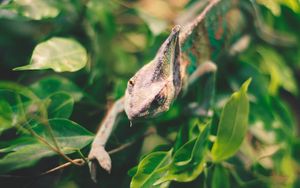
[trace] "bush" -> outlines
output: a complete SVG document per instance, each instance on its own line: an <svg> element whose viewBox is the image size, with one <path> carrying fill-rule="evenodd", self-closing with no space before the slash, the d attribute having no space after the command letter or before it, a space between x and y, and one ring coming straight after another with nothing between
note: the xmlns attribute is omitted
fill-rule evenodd
<svg viewBox="0 0 300 188"><path fill-rule="evenodd" d="M188 0L178 1L166 0L114 1L79 0L47 1L5 0L0 3L0 172L0 182L3 187L150 187L182 187L299 187L299 144L298 131L300 106L299 93L299 38L300 4L297 0L277 1L257 0L257 6L262 14L262 34L254 29L253 23L246 23L252 40L247 49L235 57L224 51L222 61L217 61L218 69L217 74L208 74L202 77L188 89L187 93L176 100L168 112L156 118L130 124L124 113L105 148L111 153L113 166L112 173L108 174L99 168L98 182L96 185L90 178L87 156L99 123L112 103L123 95L128 81L138 69L153 59L158 49L169 33L174 24L174 20L181 21L193 15L192 8L204 1ZM281 35L288 40L286 44L279 40ZM268 28L279 31L275 35Z"/></svg>

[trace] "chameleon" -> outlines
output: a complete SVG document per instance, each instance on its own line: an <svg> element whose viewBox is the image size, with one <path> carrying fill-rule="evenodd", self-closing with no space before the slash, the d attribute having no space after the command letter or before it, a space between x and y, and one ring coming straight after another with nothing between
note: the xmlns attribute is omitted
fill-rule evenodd
<svg viewBox="0 0 300 188"><path fill-rule="evenodd" d="M249 0L202 0L198 16L186 24L180 24L173 27L170 34L160 47L152 61L142 67L128 82L124 96L115 102L108 111L102 122L91 147L89 155L91 176L94 181L96 181L96 169L97 161L103 169L109 172L111 171L111 159L105 149L105 145L112 131L118 116L125 111L130 122L132 122L143 119L153 118L169 110L169 109L180 93L184 93L186 89L202 75L209 72L215 72L217 68L216 62L221 62L222 54L226 50L229 54L234 55L246 49L250 41L250 33L251 29L248 23L254 27L258 36L262 39L272 44L276 43L285 44L292 42L279 34L275 34L268 28L262 24L258 10L253 1Z"/></svg>

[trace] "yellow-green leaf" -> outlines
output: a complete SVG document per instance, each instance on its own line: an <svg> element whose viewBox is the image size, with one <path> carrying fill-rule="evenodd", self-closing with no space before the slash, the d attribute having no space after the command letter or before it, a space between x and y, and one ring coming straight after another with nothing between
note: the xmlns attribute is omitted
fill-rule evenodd
<svg viewBox="0 0 300 188"><path fill-rule="evenodd" d="M130 186L132 188L141 188L156 187L152 185L155 183L154 182L158 180L164 173L163 167L170 161L170 157L171 152L167 152L154 152L145 157L145 158L139 163L137 171L132 180Z"/></svg>
<svg viewBox="0 0 300 188"><path fill-rule="evenodd" d="M60 12L58 8L54 6L53 2L49 1L39 0L14 0L13 3L16 7L16 8L21 15L29 18L35 20L40 20L46 18L51 18L56 17L59 13Z"/></svg>
<svg viewBox="0 0 300 188"><path fill-rule="evenodd" d="M205 156L207 151L208 139L209 132L210 130L208 125L206 125L202 132L198 136L198 137L194 139L189 141L176 151L174 155L171 163L166 170L166 174L157 181L156 181L154 185L159 185L162 183L173 180L180 182L188 182L193 180L197 178L204 168L205 160Z"/></svg>
<svg viewBox="0 0 300 188"><path fill-rule="evenodd" d="M219 162L228 158L232 156L236 153L240 146L245 136L247 129L248 123L249 105L249 101L247 95L247 90L250 83L252 79L248 79L241 87L239 91L232 94L229 100L225 105L221 114L220 121L218 127L217 137L212 149L212 157L214 162Z"/></svg>
<svg viewBox="0 0 300 188"><path fill-rule="evenodd" d="M269 92L273 95L277 94L278 90L280 86L295 95L297 95L298 91L296 80L292 71L289 66L286 66L286 64L281 56L272 49L259 46L257 49L257 51L260 55L262 57L261 66L263 70L264 71L270 75Z"/></svg>
<svg viewBox="0 0 300 188"><path fill-rule="evenodd" d="M78 71L86 65L87 61L87 53L85 49L81 44L76 41L72 39L56 37L50 39L37 45L34 50L32 55L30 64L28 65L15 68L14 70L35 70L48 69L52 69L56 72L71 72Z"/></svg>
<svg viewBox="0 0 300 188"><path fill-rule="evenodd" d="M299 13L300 11L300 6L299 1L295 0L257 0L256 2L264 6L270 10L274 16L280 16L281 14L281 5L284 5L288 7L296 13Z"/></svg>

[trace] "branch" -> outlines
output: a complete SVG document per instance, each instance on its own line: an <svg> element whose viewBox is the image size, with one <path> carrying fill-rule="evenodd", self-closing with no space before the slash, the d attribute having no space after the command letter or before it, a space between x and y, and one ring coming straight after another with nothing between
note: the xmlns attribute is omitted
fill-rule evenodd
<svg viewBox="0 0 300 188"><path fill-rule="evenodd" d="M86 164L86 161L88 161L88 158L78 158L76 159L70 159L71 161L64 163L58 166L46 171L42 173L37 175L27 176L9 175L0 175L0 177L5 178L28 178L37 177L49 174L66 168L72 165L76 164L76 166L82 166ZM107 152L111 155L121 151L129 147L135 143L157 132L156 131L154 128L150 128L147 132L135 140L132 141L119 146L119 147L116 148L109 151Z"/></svg>

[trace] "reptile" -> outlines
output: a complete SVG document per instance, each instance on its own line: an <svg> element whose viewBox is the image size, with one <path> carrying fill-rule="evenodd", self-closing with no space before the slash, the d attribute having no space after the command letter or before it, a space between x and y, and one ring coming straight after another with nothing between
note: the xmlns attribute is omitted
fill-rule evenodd
<svg viewBox="0 0 300 188"><path fill-rule="evenodd" d="M200 14L194 19L188 23L174 26L170 34L160 47L152 61L142 67L128 82L125 94L111 106L103 120L100 124L99 129L93 142L91 148L88 158L90 161L90 167L92 179L96 182L96 171L97 161L103 169L110 172L111 168L111 160L109 155L105 149L105 145L112 131L118 116L125 111L130 122L142 119L153 118L165 112L169 109L180 93L184 93L186 89L202 75L208 72L215 72L217 68L216 62L221 62L222 53L227 52L232 55L241 52L247 47L250 40L251 28L255 28L257 34L262 39L270 43L288 44L290 41L279 34L275 34L268 28L262 24L257 7L255 7L255 3L249 0L201 0Z"/></svg>

